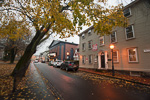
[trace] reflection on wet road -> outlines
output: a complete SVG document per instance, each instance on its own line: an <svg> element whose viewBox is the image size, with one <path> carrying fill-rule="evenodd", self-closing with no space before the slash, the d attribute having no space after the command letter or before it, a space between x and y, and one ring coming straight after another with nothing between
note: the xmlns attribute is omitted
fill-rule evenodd
<svg viewBox="0 0 150 100"><path fill-rule="evenodd" d="M75 73L73 72L67 72L58 68L55 68L46 64L40 63L35 63L36 66L46 79L55 87L58 92L63 98L65 100L150 100L150 93L149 93L146 91L145 93L143 88L141 92L141 90L136 88L132 88L132 85L134 84L128 83L124 83L119 80L115 79L111 79L106 77L96 75L88 73L81 72L79 71Z"/></svg>

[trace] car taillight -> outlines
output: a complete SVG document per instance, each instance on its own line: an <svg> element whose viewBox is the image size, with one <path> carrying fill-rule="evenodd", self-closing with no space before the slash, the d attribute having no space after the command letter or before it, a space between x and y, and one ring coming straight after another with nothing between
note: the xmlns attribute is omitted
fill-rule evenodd
<svg viewBox="0 0 150 100"><path fill-rule="evenodd" d="M69 64L69 66L72 66L72 64Z"/></svg>

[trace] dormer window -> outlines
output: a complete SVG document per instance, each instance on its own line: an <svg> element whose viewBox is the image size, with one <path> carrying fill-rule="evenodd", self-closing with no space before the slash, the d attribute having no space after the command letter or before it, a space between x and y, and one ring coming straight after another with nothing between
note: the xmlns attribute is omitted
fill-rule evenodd
<svg viewBox="0 0 150 100"><path fill-rule="evenodd" d="M91 30L89 30L88 33L88 35L91 35Z"/></svg>
<svg viewBox="0 0 150 100"><path fill-rule="evenodd" d="M86 38L85 37L85 34L82 34L82 39Z"/></svg>
<svg viewBox="0 0 150 100"><path fill-rule="evenodd" d="M127 17L131 15L131 9L129 8L126 9L122 12L124 12L124 16Z"/></svg>

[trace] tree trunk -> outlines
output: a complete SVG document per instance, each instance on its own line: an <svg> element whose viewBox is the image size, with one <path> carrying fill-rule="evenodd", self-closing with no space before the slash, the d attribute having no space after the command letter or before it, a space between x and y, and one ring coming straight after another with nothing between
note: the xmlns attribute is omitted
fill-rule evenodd
<svg viewBox="0 0 150 100"><path fill-rule="evenodd" d="M20 81L21 81L22 77L26 76L25 75L25 73L30 63L30 60L32 56L36 51L36 48L40 41L44 36L43 33L41 36L40 33L42 32L38 31L37 32L36 34L29 45L27 46L25 51L23 55L18 62L11 75L12 76L14 77L13 91L11 92L15 92L15 90Z"/></svg>
<svg viewBox="0 0 150 100"><path fill-rule="evenodd" d="M24 76L22 72L26 71L24 69L25 66L28 62L32 56L36 51L36 48L40 41L43 37L43 35L41 38L40 33L42 32L38 31L37 30L36 34L29 45L27 46L23 55L18 62L16 66L11 75L14 77L20 77Z"/></svg>
<svg viewBox="0 0 150 100"><path fill-rule="evenodd" d="M10 57L10 62L11 64L14 63L15 58L16 54L16 51L15 53L16 48L14 48L16 47L12 48L10 52L11 52Z"/></svg>

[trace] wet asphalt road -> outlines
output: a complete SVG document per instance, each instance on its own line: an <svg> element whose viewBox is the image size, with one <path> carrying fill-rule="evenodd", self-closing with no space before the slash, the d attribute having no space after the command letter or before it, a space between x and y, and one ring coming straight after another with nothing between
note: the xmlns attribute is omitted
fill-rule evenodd
<svg viewBox="0 0 150 100"><path fill-rule="evenodd" d="M96 81L94 82L93 80L81 78L82 77L75 74L81 73L83 72L76 72L74 75L74 72L67 72L64 70L60 70L59 68L55 68L46 64L42 63L36 63L35 65L47 80L54 86L57 91L62 97L65 100L150 100L150 93L139 90L141 89L131 88L121 87L117 87L114 85L106 81L108 80L112 80L104 77L101 79L105 80L101 82ZM115 82L116 80L111 79Z"/></svg>

